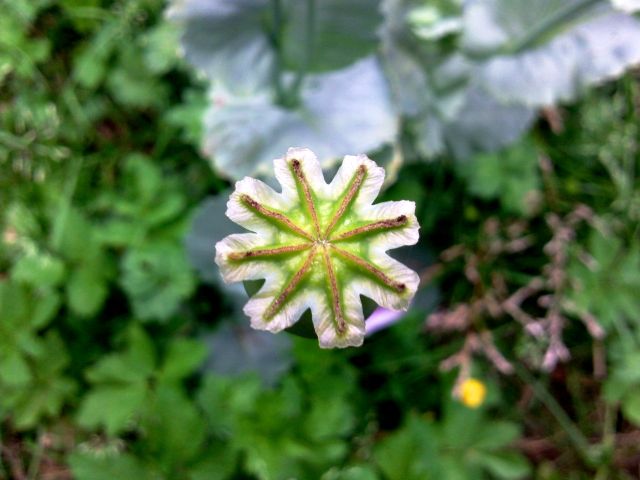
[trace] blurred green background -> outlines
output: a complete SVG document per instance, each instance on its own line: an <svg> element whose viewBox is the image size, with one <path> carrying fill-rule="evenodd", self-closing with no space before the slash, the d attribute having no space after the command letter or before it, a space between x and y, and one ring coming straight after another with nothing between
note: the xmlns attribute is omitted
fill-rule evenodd
<svg viewBox="0 0 640 480"><path fill-rule="evenodd" d="M323 480L504 479L640 479L640 73L640 5L634 0L219 0L0 0L0 479L99 480L319 479ZM270 162L292 146L306 146L317 152L330 174L342 155L365 152L388 169L383 199L416 201L422 241L396 254L420 274L423 282L412 308L402 317L376 310L363 348L320 351L316 340L252 331L242 311L246 292L223 285L213 260L215 242L235 229L223 216L232 182L248 174L272 183Z"/></svg>

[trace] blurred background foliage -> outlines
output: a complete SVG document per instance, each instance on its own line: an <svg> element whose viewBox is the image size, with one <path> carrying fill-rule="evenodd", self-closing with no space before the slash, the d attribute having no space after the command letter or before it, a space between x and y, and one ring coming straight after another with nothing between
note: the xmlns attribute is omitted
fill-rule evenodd
<svg viewBox="0 0 640 480"><path fill-rule="evenodd" d="M17 480L232 479L410 480L417 479L627 479L640 477L640 76L640 23L635 0L241 0L114 0L0 0L0 478ZM249 174L269 180L271 161L295 144L316 150L329 172L341 155L367 152L389 171L385 199L415 200L422 228L420 244L399 254L424 280L412 309L402 317L378 310L371 316L371 333L361 349L321 351L314 340L252 331L241 311L247 293L222 285L213 260L213 244L234 229L223 215L231 181Z"/></svg>

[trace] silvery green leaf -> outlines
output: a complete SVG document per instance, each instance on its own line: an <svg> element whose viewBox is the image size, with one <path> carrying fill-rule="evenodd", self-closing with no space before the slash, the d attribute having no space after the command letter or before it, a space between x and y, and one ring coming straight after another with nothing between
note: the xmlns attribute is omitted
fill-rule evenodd
<svg viewBox="0 0 640 480"><path fill-rule="evenodd" d="M406 21L416 17L416 13L424 15L424 7L415 8L416 3L409 0L387 0L384 4L387 21L382 32L384 65L398 108L410 119L410 124L416 133L418 151L428 159L449 151L461 159L486 148L494 150L516 139L521 132L529 126L533 117L533 112L526 108L506 106L492 99L487 92L480 92L473 81L478 68L467 58L456 50L435 47L424 52L424 42L407 34Z"/></svg>
<svg viewBox="0 0 640 480"><path fill-rule="evenodd" d="M428 98L427 93L430 89L428 83L429 81L419 61L407 51L391 43L383 45L383 53L382 57L386 76L389 82L390 88L395 102L402 113L409 116L414 116L428 108Z"/></svg>
<svg viewBox="0 0 640 480"><path fill-rule="evenodd" d="M446 151L451 153L457 160L464 160L478 153L495 151L517 140L532 124L536 116L536 110L523 106L502 104L489 94L477 87L470 87L460 91L461 98L457 97L450 98L456 108L451 107L451 112L447 116L447 110L442 109L448 104L442 100L438 105L442 110L427 110L416 117L413 126L417 134L417 145L420 152L428 158L433 157Z"/></svg>
<svg viewBox="0 0 640 480"><path fill-rule="evenodd" d="M212 260L212 254L215 243L230 234L241 231L225 214L226 204L230 191L224 191L219 194L208 197L199 204L193 216L190 229L185 238L185 242L188 259L199 274L201 279L208 283L217 284L220 278L217 268Z"/></svg>
<svg viewBox="0 0 640 480"><path fill-rule="evenodd" d="M618 9L627 13L633 13L640 10L640 0L611 0L614 8Z"/></svg>
<svg viewBox="0 0 640 480"><path fill-rule="evenodd" d="M268 0L173 0L167 12L169 18L182 24L183 31L181 44L186 57L193 66L202 71L212 80L221 81L240 92L250 92L271 82L274 63L274 52L265 31L264 22Z"/></svg>
<svg viewBox="0 0 640 480"><path fill-rule="evenodd" d="M286 68L295 71L302 69L312 72L319 72L343 68L362 58L372 54L377 46L377 31L382 20L382 16L379 7L380 0L316 0L312 2L297 0L288 0L283 5L286 19L283 35L283 55Z"/></svg>
<svg viewBox="0 0 640 480"><path fill-rule="evenodd" d="M216 243L228 235L241 231L225 214L227 200L230 192L224 191L217 195L208 197L197 207L192 219L190 228L185 239L185 246L188 259L203 281L217 286L230 298L238 313L241 314L242 306L246 301L246 294L242 284L225 284L220 277L218 269L213 260L215 242Z"/></svg>
<svg viewBox="0 0 640 480"><path fill-rule="evenodd" d="M282 375L288 371L292 364L291 351L291 339L286 336L275 336L268 333L254 330L248 326L225 322L212 334L203 338L211 352L205 365L206 369L225 376L235 376L244 374L248 372L256 372L266 385L274 385Z"/></svg>
<svg viewBox="0 0 640 480"><path fill-rule="evenodd" d="M398 126L389 97L387 85L377 60L370 56L345 69L325 74L307 76L302 87L299 106L291 109L274 104L270 95L234 96L216 89L212 93L212 105L205 116L206 130L205 152L212 158L215 169L225 176L238 179L250 174L269 172L272 160L292 145L304 145L314 150L324 165L350 152L368 152L394 140Z"/></svg>
<svg viewBox="0 0 640 480"><path fill-rule="evenodd" d="M429 104L428 92L432 91L429 74L430 70L423 66L428 63L432 67L441 60L440 55L435 56L439 58L426 58L420 51L416 36L411 33L408 22L416 2L408 0L386 0L381 4L385 20L380 32L381 40L381 57L386 76L388 80L393 98L402 113L410 116L414 116L428 108Z"/></svg>
<svg viewBox="0 0 640 480"><path fill-rule="evenodd" d="M466 159L477 153L484 152L493 152L516 141L530 128L536 117L536 110L525 106L502 104L489 94L476 87L468 90L464 104L459 115L453 120L446 123L443 129L443 136L449 149L457 159Z"/></svg>
<svg viewBox="0 0 640 480"><path fill-rule="evenodd" d="M521 51L540 44L549 39L549 37L568 30L575 22L586 18L594 13L594 4L603 2L590 0L537 0L532 2L527 0L470 0L465 4L463 16L464 25L463 38L463 46L466 51L475 55L488 55L503 52L512 52Z"/></svg>
<svg viewBox="0 0 640 480"><path fill-rule="evenodd" d="M416 146L419 152L428 159L431 159L446 152L445 133L444 134L445 127L444 123L437 115L427 113L421 115L415 119L413 127L417 135Z"/></svg>
<svg viewBox="0 0 640 480"><path fill-rule="evenodd" d="M432 22L439 14L432 6L424 7L410 0L387 0L384 4L386 19L382 35L385 70L396 102L400 110L411 120L410 124L416 133L418 151L428 159L450 151L456 158L463 159L479 152L496 150L516 140L532 123L535 113L531 108L504 104L493 98L487 91L480 89L475 80L480 68L475 63L457 50L437 47L425 50L425 42L407 33L407 22L422 24ZM448 18L456 15L455 4L443 6Z"/></svg>
<svg viewBox="0 0 640 480"><path fill-rule="evenodd" d="M640 22L630 16L615 12L604 3L590 0L543 0L532 2L521 0L474 0L465 7L464 44L467 52L480 58L477 78L483 87L503 103L515 103L535 107L572 100L589 86L620 75L629 67L640 62Z"/></svg>

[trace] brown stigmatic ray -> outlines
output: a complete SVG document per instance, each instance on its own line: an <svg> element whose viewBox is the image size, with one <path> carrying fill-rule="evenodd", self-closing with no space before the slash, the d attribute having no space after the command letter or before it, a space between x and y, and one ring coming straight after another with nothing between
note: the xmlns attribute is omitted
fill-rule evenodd
<svg viewBox="0 0 640 480"><path fill-rule="evenodd" d="M343 316L337 280L333 266L326 247L323 247L323 257L329 280L331 295L332 310L333 310L336 323L336 329L339 334L344 334L346 331L346 324Z"/></svg>
<svg viewBox="0 0 640 480"><path fill-rule="evenodd" d="M276 221L284 226L294 233L310 240L314 240L312 236L294 223L284 215L267 207L264 206L249 196L250 195L243 194L240 198L243 203L258 213L266 217Z"/></svg>
<svg viewBox="0 0 640 480"><path fill-rule="evenodd" d="M342 257L368 272L378 279L382 283L389 288L399 293L403 292L406 288L405 283L397 282L392 279L377 267L365 260L349 252L334 245L332 245L333 250Z"/></svg>
<svg viewBox="0 0 640 480"><path fill-rule="evenodd" d="M229 253L227 258L231 260L241 260L249 258L264 257L276 256L295 252L299 252L311 248L312 244L310 242L305 244L292 245L274 248L249 250L240 252L233 252Z"/></svg>
<svg viewBox="0 0 640 480"><path fill-rule="evenodd" d="M300 268L294 275L284 289L280 293L271 303L264 313L264 318L268 320L275 316L311 268L316 254L316 248L313 248L309 255Z"/></svg>
<svg viewBox="0 0 640 480"><path fill-rule="evenodd" d="M338 241L345 240L358 235L382 230L386 230L403 226L408 223L408 217L405 215L401 215L392 219L387 219L371 223L342 233L331 239L333 241Z"/></svg>
<svg viewBox="0 0 640 480"><path fill-rule="evenodd" d="M340 220L359 192L367 172L367 169L365 165L360 165L357 169L348 191L324 232L325 239L331 232L335 226Z"/></svg>
<svg viewBox="0 0 640 480"><path fill-rule="evenodd" d="M303 192L304 200L312 218L314 228L316 236L320 237L320 226L312 195L311 188L303 171L300 161L294 158L291 163L295 177Z"/></svg>

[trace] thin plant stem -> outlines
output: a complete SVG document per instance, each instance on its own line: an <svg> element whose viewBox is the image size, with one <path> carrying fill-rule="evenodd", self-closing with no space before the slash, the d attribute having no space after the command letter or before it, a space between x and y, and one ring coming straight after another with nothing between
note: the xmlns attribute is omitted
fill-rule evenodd
<svg viewBox="0 0 640 480"><path fill-rule="evenodd" d="M535 395L546 407L566 433L569 439L585 462L591 466L594 462L593 449L584 435L567 414L550 392L522 366L518 365L515 370L517 374L526 384L530 385Z"/></svg>
<svg viewBox="0 0 640 480"><path fill-rule="evenodd" d="M302 83L311 66L315 48L314 49L315 31L315 8L316 10L315 0L306 0L306 6L304 46L304 58L299 68L291 90L296 99L299 95Z"/></svg>
<svg viewBox="0 0 640 480"><path fill-rule="evenodd" d="M282 82L282 72L283 68L282 61L282 37L283 17L281 0L271 0L273 23L273 28L271 34L271 42L275 52L275 63L273 73L273 81L277 103L284 103L285 94Z"/></svg>
<svg viewBox="0 0 640 480"><path fill-rule="evenodd" d="M73 160L70 169L69 175L64 190L63 196L60 201L59 212L54 222L51 234L51 244L54 250L59 250L61 246L63 237L67 222L68 216L71 209L72 201L74 195L77 187L78 180L83 163L83 158L82 156L77 159Z"/></svg>
<svg viewBox="0 0 640 480"><path fill-rule="evenodd" d="M533 46L543 38L552 33L559 27L569 22L575 17L582 14L591 7L600 2L600 0L585 0L579 3L575 4L568 3L556 13L537 25L525 35L525 37L512 46L507 48L509 54L517 54Z"/></svg>
<svg viewBox="0 0 640 480"><path fill-rule="evenodd" d="M5 478L9 478L4 462L3 447L2 448L3 442L3 435L2 426L0 423L0 478L4 479Z"/></svg>
<svg viewBox="0 0 640 480"><path fill-rule="evenodd" d="M595 478L597 480L610 478L609 474L610 470L611 460L610 456L614 452L615 444L615 423L617 415L617 406L605 402L605 407L603 423L603 430L601 444L603 453L606 455L602 457L603 460L596 473Z"/></svg>
<svg viewBox="0 0 640 480"><path fill-rule="evenodd" d="M42 440L42 430L38 430L37 439L33 454L30 462L27 474L27 480L35 480L37 479L44 452L44 443Z"/></svg>

